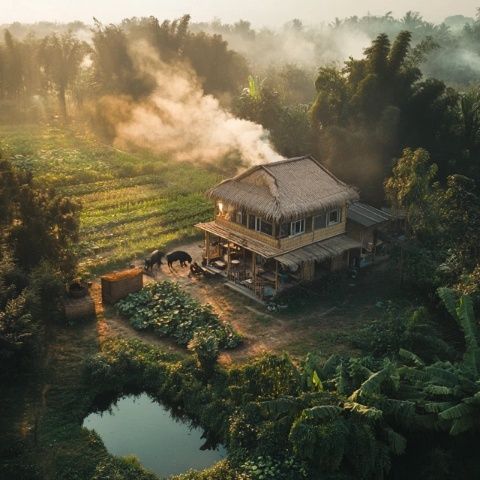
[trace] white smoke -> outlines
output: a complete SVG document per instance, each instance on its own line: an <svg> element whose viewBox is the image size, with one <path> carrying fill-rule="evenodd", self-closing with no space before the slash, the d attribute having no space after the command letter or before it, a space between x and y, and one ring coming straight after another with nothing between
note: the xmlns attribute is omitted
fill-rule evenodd
<svg viewBox="0 0 480 480"><path fill-rule="evenodd" d="M283 159L273 148L268 139L268 133L261 125L245 120L237 118L222 108L216 98L203 92L199 81L192 69L184 64L167 64L161 61L146 44L142 43L135 46L132 57L138 61L142 68L155 78L157 86L152 94L145 100L139 103L132 103L128 121L117 124L115 145L124 148L132 145L168 155L176 160L198 162L215 162L229 155L239 155L242 160L250 165L275 161Z"/></svg>

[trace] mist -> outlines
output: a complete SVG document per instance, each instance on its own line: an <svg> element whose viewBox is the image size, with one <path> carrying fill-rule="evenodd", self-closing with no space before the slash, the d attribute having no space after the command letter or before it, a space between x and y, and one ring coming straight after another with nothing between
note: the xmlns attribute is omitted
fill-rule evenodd
<svg viewBox="0 0 480 480"><path fill-rule="evenodd" d="M195 24L191 25L193 31L205 31L212 34L221 34L231 48L245 56L254 68L261 69L274 65L293 64L308 69L314 69L321 65L342 62L350 56L357 58L361 56L364 49L369 45L371 38L364 32L352 29L336 30L327 25L320 25L313 27L305 26L297 19L275 29L266 29L254 30L249 22L243 21L231 25L218 22Z"/></svg>
<svg viewBox="0 0 480 480"><path fill-rule="evenodd" d="M257 27L280 25L294 18L299 18L305 22L316 24L354 15L382 15L390 9L395 16L401 16L410 10L418 11L430 21L440 22L447 16L457 14L473 16L478 5L477 0L464 0L454 3L448 0L437 0L433 6L431 2L420 2L412 0L398 0L386 2L379 0L365 0L361 2L350 0L338 0L334 2L319 2L315 0L304 0L300 1L286 0L280 2L272 0L233 2L227 2L223 0L164 0L160 2L153 0L141 0L134 2L112 0L73 2L67 2L60 0L51 0L47 2L35 0L2 1L2 22L37 22L47 20L63 23L78 20L90 22L93 15L105 23L120 22L123 18L154 15L164 18L175 18L189 12L195 21L210 21L216 17L225 22L235 22L242 18L250 20Z"/></svg>

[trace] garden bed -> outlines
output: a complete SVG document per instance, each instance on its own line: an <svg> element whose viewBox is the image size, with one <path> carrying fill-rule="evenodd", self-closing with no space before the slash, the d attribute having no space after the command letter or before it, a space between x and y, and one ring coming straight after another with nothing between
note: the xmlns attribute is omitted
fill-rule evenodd
<svg viewBox="0 0 480 480"><path fill-rule="evenodd" d="M172 337L179 345L186 346L193 339L196 334L209 334L217 340L220 349L231 349L237 347L242 340L239 334L235 332L231 326L220 319L209 304L202 304L183 291L177 283L166 281L148 284L141 291L131 294L116 304L118 311L124 316L128 318L132 327L138 330L148 330L161 337Z"/></svg>

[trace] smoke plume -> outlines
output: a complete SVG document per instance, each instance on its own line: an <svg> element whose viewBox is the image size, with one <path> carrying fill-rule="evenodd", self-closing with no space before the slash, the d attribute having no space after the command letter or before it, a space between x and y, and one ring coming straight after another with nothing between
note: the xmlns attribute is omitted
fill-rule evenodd
<svg viewBox="0 0 480 480"><path fill-rule="evenodd" d="M280 160L281 156L275 152L268 139L268 133L261 125L245 120L237 118L222 108L217 99L213 96L204 94L199 81L192 69L181 63L168 64L160 60L145 42L134 46L132 58L136 59L142 69L156 79L156 88L148 98L138 103L131 101L128 106L129 110L128 120L116 124L114 145L120 148L134 147L147 148L158 153L165 154L176 160L208 163L217 161L228 156L236 156L249 165Z"/></svg>

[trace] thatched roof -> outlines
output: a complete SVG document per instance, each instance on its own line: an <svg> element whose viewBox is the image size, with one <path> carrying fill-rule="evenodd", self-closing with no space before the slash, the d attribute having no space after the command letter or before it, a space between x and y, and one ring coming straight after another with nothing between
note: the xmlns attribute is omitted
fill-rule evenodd
<svg viewBox="0 0 480 480"><path fill-rule="evenodd" d="M359 198L356 190L338 179L323 166L311 156L303 156L266 164L255 166L236 176L222 182L208 192L209 197L223 201L237 208L241 208L272 221L286 221L354 201Z"/></svg>

